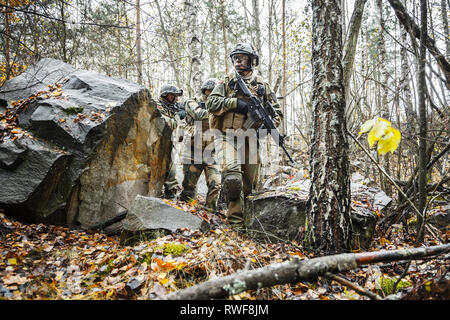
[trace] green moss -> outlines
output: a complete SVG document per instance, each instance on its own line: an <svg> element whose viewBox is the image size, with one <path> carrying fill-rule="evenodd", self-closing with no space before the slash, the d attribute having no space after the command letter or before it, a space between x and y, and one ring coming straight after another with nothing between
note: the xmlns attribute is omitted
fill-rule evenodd
<svg viewBox="0 0 450 320"><path fill-rule="evenodd" d="M398 284L394 293L394 285L397 280L398 279L386 277L381 277L377 279L378 283L378 288L377 290L379 295L383 294L385 296L390 295L396 293L402 289L403 288L412 286L412 282L405 280L401 280Z"/></svg>
<svg viewBox="0 0 450 320"><path fill-rule="evenodd" d="M99 274L102 275L106 275L110 273L114 268L114 259L110 259L110 260L99 268Z"/></svg>
<svg viewBox="0 0 450 320"><path fill-rule="evenodd" d="M170 243L166 243L163 245L156 248L155 250L162 250L164 256L170 255L177 256L181 255L189 250L188 249L184 244L183 244L176 242L172 242Z"/></svg>
<svg viewBox="0 0 450 320"><path fill-rule="evenodd" d="M154 253L150 252L146 252L143 256L139 258L138 263L141 264L145 262L145 263L150 264L151 264L152 258L152 254Z"/></svg>
<svg viewBox="0 0 450 320"><path fill-rule="evenodd" d="M416 227L417 225L417 216L414 216L410 218L407 221L407 226L410 227Z"/></svg>
<svg viewBox="0 0 450 320"><path fill-rule="evenodd" d="M79 113L82 113L84 109L82 106L78 106L78 107L73 106L65 109L62 110L67 114L72 115L75 115Z"/></svg>

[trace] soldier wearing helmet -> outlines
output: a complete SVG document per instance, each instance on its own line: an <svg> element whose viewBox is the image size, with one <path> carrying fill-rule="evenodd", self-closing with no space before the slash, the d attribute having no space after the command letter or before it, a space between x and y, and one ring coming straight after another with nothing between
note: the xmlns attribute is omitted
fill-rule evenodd
<svg viewBox="0 0 450 320"><path fill-rule="evenodd" d="M222 150L217 149L218 159L222 161L222 186L224 197L228 207L227 217L229 222L239 224L243 223L244 200L255 188L259 179L260 163L259 155L256 155L257 159L256 163L250 163L249 147L250 143L246 136L245 143L238 145L234 139L227 138L226 131L232 130L245 133L244 123L248 116L248 108L247 99L242 93L237 84L235 73L239 73L252 94L263 102L270 101L278 116L273 119L277 126L281 122L282 114L275 95L270 88L269 84L260 76L256 74L255 68L259 63L259 57L253 46L248 43L238 43L231 52L230 57L235 71L223 79L214 89L208 98L206 105L208 110L210 127L222 131ZM245 159L239 159L238 154L244 154Z"/></svg>
<svg viewBox="0 0 450 320"><path fill-rule="evenodd" d="M220 190L220 185L221 179L219 166L214 159L207 159L203 158L204 152L206 148L213 148L214 144L212 140L202 134L209 129L208 114L205 103L208 97L218 82L216 78L210 78L203 82L200 89L202 96L189 99L185 102L186 118L186 128L191 138L186 140L183 156L183 170L184 176L182 184L183 190L180 195L180 200L185 201L189 201L195 199L197 182L202 172L204 172L208 189L206 199L206 207L215 210ZM195 159L195 153L201 155L201 159ZM201 139L196 139L195 135L202 135ZM210 155L214 153L213 149L210 151Z"/></svg>
<svg viewBox="0 0 450 320"><path fill-rule="evenodd" d="M159 99L157 104L157 108L161 114L162 117L166 122L172 131L174 131L185 117L186 113L183 107L178 102L179 97L183 95L183 90L169 84L165 84L160 88ZM176 169L174 163L171 158L168 171L166 174L164 185L164 197L170 199L174 198L176 195L178 187L178 182L176 178Z"/></svg>

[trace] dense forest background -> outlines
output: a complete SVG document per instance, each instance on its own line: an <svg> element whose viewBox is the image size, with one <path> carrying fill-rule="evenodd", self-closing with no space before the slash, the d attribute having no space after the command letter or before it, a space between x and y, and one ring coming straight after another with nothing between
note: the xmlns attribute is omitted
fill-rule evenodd
<svg viewBox="0 0 450 320"><path fill-rule="evenodd" d="M220 78L231 71L228 53L236 42L253 42L259 53L261 62L258 70L268 81L281 100L286 118L283 131L302 144L300 151L306 153L311 134L311 93L312 89L311 62L311 1L286 1L282 0L258 1L85 1L2 1L2 14L1 61L2 75L1 82L16 75L28 66L43 57L52 57L72 64L77 68L93 70L109 75L129 79L147 86L155 98L161 85L168 82L185 89L185 96L196 94L201 81L209 77ZM403 134L399 152L388 160L389 170L398 180L408 179L415 170L418 127L417 104L418 40L405 30L397 18L389 1L343 1L343 38L351 54L354 48L354 62L345 78L346 86L348 127L354 133L363 122L375 116L380 116L392 122ZM428 111L430 150L441 151L448 137L448 129L445 125L448 115L448 89L445 83L445 76L431 54L426 55L426 96ZM428 1L428 34L447 58L450 53L450 41L448 37L448 0ZM419 23L419 1L403 1L409 15ZM446 160L429 173L443 177ZM372 173L370 168L360 163L366 174ZM351 18L359 11L363 16ZM358 40L349 42L349 37Z"/></svg>

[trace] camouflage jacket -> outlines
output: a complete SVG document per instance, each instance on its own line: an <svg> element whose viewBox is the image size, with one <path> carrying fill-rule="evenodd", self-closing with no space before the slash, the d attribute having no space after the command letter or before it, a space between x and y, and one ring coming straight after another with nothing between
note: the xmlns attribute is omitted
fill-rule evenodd
<svg viewBox="0 0 450 320"><path fill-rule="evenodd" d="M234 73L233 73L228 76L216 86L208 98L206 104L207 109L210 114L209 121L210 128L223 129L223 118L227 117L230 112L234 113L233 111L237 106L237 99L246 99L240 91ZM253 75L247 78L243 78L250 92L264 102L269 101L278 115L274 120L275 124L279 125L283 116L280 106L268 83L266 82L259 76Z"/></svg>

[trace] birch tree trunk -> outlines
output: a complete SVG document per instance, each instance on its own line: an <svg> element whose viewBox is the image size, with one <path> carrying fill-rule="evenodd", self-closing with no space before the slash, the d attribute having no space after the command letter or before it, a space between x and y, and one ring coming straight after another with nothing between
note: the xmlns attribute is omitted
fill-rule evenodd
<svg viewBox="0 0 450 320"><path fill-rule="evenodd" d="M186 28L188 35L188 40L191 66L190 67L190 76L188 86L190 90L190 94L197 93L200 89L201 84L203 77L203 72L201 67L202 63L202 46L199 35L197 14L199 10L199 4L197 0L185 0L184 4L185 8L186 20Z"/></svg>
<svg viewBox="0 0 450 320"><path fill-rule="evenodd" d="M384 36L384 32L385 24L383 14L383 4L382 0L377 0L376 3L377 10L378 30L379 28L378 37L377 47L378 53L378 69L382 71L379 80L380 80L381 94L381 99L380 103L381 111L381 117L385 119L391 121L390 112L388 104L388 82L387 59L385 40ZM388 179L383 176L381 179L383 192L384 190L388 196L392 196L392 190L391 185ZM390 158L388 153L385 156L381 158L384 168L389 175L390 173Z"/></svg>
<svg viewBox="0 0 450 320"><path fill-rule="evenodd" d="M137 78L138 76L137 82L142 85L142 66L141 45L141 39L140 18L140 0L136 0L136 47L137 65L136 63L137 69Z"/></svg>
<svg viewBox="0 0 450 320"><path fill-rule="evenodd" d="M309 192L306 239L309 246L330 253L346 252L350 245L351 226L350 211L350 189L348 147L346 132L345 103L345 95L343 83L342 56L342 37L341 0L313 0L312 5L313 10L312 31L312 60L313 82L312 102L313 106L313 131L310 152L311 184Z"/></svg>
<svg viewBox="0 0 450 320"><path fill-rule="evenodd" d="M377 14L379 31L378 34L378 55L379 69L381 69L381 75L380 79L382 83L381 111L381 116L385 119L390 120L390 112L388 106L387 100L388 92L388 72L386 67L387 61L385 41L384 36L384 25L383 8L383 4L382 0L377 0Z"/></svg>

